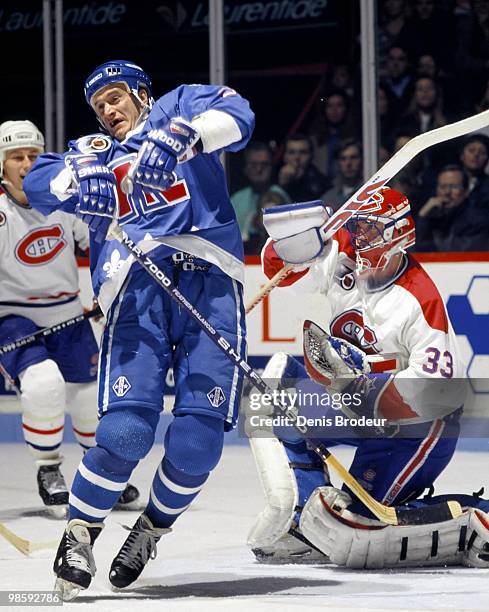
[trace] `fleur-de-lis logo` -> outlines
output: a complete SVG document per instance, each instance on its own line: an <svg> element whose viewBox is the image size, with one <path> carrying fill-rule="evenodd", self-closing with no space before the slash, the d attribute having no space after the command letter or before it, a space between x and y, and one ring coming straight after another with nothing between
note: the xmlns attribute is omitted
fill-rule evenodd
<svg viewBox="0 0 489 612"><path fill-rule="evenodd" d="M114 250L111 254L110 262L104 262L103 269L106 273L107 278L111 278L115 275L125 262L121 257L119 250Z"/></svg>

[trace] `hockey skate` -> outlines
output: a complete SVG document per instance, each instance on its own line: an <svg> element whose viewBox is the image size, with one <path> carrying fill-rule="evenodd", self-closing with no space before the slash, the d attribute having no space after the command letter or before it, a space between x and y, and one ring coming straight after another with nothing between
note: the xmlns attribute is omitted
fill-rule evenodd
<svg viewBox="0 0 489 612"><path fill-rule="evenodd" d="M138 578L148 561L155 558L157 554L157 550L156 545L162 535L168 533L172 530L168 528L158 528L153 526L149 518L143 513L137 520L132 529L125 526L123 527L131 532L120 550L112 562L109 575L109 579L113 586L119 588L123 588L128 586Z"/></svg>
<svg viewBox="0 0 489 612"><path fill-rule="evenodd" d="M125 490L122 492L120 497L114 507L114 510L123 510L132 511L140 509L140 494L138 489L133 485L127 483Z"/></svg>
<svg viewBox="0 0 489 612"><path fill-rule="evenodd" d="M53 569L57 577L55 585L55 590L60 592L63 601L71 601L78 595L80 590L88 588L96 571L95 563L92 552L92 548L95 541L104 527L103 523L91 523L78 519L73 519L68 523L59 546L54 563Z"/></svg>
<svg viewBox="0 0 489 612"><path fill-rule="evenodd" d="M61 461L58 457L57 459L42 459L35 461L38 467L37 478L39 493L48 512L55 518L63 519L67 517L68 501L69 496L65 480L60 470Z"/></svg>

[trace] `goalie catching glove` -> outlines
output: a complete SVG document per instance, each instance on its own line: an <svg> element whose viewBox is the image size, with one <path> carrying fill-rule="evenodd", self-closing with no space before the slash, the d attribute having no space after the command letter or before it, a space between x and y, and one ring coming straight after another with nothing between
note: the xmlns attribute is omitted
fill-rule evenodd
<svg viewBox="0 0 489 612"><path fill-rule="evenodd" d="M96 242L102 242L106 236L107 230L114 217L118 204L116 184L116 178L112 170L100 162L96 155L83 155L79 156L67 156L65 162L71 172L78 191L79 199L75 209L76 216L88 225L90 230L95 233Z"/></svg>
<svg viewBox="0 0 489 612"><path fill-rule="evenodd" d="M177 162L187 161L196 154L196 146L200 139L199 132L193 127L191 123L181 118L172 118L163 128L151 130L146 134L146 138L142 145L141 159L135 172L135 181L143 186L158 190L166 190L175 182L176 178L174 171Z"/></svg>
<svg viewBox="0 0 489 612"><path fill-rule="evenodd" d="M330 335L312 321L306 320L303 326L303 342L305 367L310 377L317 382L335 391L342 392L354 380L371 372L370 367L365 353L347 341Z"/></svg>

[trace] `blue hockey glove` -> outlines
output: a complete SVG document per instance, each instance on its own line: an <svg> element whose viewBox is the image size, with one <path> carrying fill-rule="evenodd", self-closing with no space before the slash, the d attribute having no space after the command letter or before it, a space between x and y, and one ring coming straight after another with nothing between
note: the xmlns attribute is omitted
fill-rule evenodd
<svg viewBox="0 0 489 612"><path fill-rule="evenodd" d="M163 128L150 130L147 134L142 146L144 149L134 177L136 182L143 186L159 190L167 190L175 181L174 169L179 158L181 158L196 145L200 137L198 131L188 122L181 118L172 118Z"/></svg>
<svg viewBox="0 0 489 612"><path fill-rule="evenodd" d="M66 157L66 162L72 173L78 189L79 201L75 209L76 215L89 226L90 231L95 232L95 240L100 243L105 239L106 233L117 209L118 202L116 186L116 178L113 172L108 167L101 163L95 155Z"/></svg>

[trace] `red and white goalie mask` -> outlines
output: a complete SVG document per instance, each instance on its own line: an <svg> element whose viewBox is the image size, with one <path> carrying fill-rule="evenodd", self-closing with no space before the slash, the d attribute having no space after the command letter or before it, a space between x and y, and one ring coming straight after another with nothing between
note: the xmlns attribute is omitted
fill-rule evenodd
<svg viewBox="0 0 489 612"><path fill-rule="evenodd" d="M347 224L347 228L350 234L352 243L356 253L357 271L360 275L368 271L374 272L384 270L396 253L402 252L415 244L415 224L410 212L410 206L408 198L403 194L388 187L383 187L366 203L359 208L357 212Z"/></svg>

